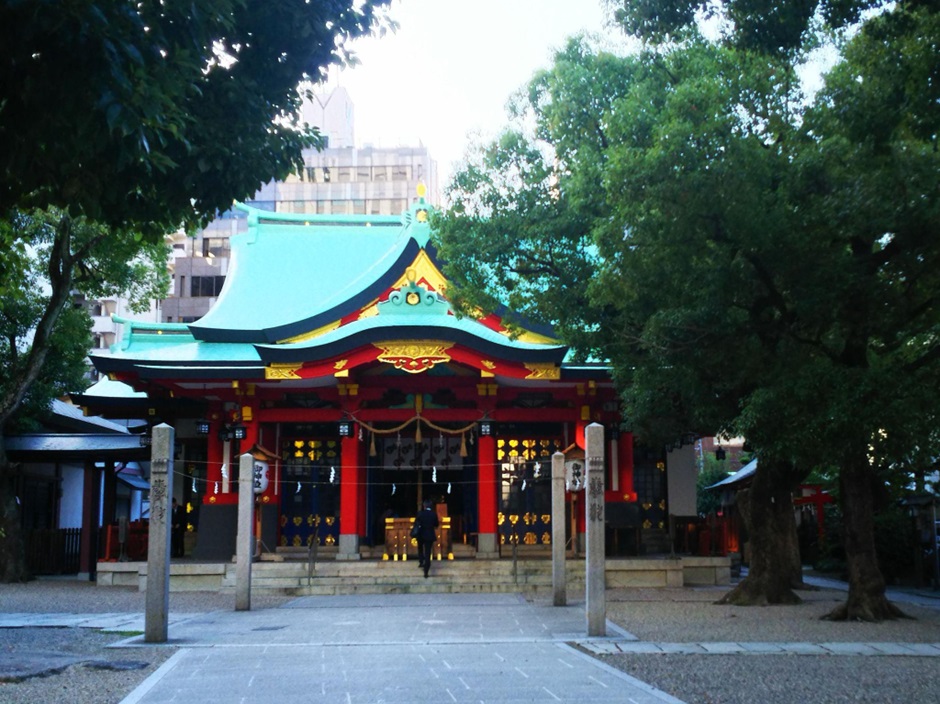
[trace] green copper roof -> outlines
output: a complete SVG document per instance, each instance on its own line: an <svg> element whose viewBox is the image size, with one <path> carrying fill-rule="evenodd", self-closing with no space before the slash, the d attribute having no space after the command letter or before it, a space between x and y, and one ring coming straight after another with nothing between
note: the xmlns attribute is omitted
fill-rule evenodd
<svg viewBox="0 0 940 704"><path fill-rule="evenodd" d="M416 214L422 206L415 206L400 217L299 215L267 212L239 204L249 215L249 232L231 237L231 261L225 284L217 302L203 318L190 326L195 338L211 341L242 342L274 342L308 332L338 319L364 305L385 291L427 242L430 233L426 222L419 222Z"/></svg>
<svg viewBox="0 0 940 704"><path fill-rule="evenodd" d="M469 318L460 318L430 310L424 315L411 312L387 313L357 320L304 342L276 345L257 345L261 358L266 362L295 362L312 359L323 359L342 354L361 345L384 341L430 338L452 341L474 349L487 350L501 358L519 361L539 361L561 363L567 351L567 346L556 344L528 343L511 339Z"/></svg>

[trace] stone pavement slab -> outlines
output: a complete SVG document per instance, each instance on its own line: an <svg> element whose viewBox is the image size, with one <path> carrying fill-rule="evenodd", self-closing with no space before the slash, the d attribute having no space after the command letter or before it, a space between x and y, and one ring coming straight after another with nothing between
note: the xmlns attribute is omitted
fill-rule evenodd
<svg viewBox="0 0 940 704"><path fill-rule="evenodd" d="M585 704L657 704L681 702L567 645L564 638L573 633L586 633L584 605L557 607L529 604L517 595L442 595L393 595L373 597L311 597L293 601L285 608L243 612L217 612L170 625L170 642L185 646L124 700L123 704L162 704L166 702L197 701L206 704L237 702L260 704L289 701L403 703L434 702L502 704L537 701L575 701ZM140 638L129 638L120 645L131 647L142 644ZM583 639L587 642L606 643L611 639Z"/></svg>

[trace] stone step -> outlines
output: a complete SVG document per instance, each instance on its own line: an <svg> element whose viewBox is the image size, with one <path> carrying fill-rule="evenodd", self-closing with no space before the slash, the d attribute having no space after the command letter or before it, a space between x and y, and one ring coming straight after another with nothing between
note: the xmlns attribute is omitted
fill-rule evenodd
<svg viewBox="0 0 940 704"><path fill-rule="evenodd" d="M519 560L514 567L512 560L445 560L433 562L430 578L425 579L415 560L397 561L329 561L317 563L309 579L307 564L289 562L256 564L252 571L252 592L262 594L317 595L403 593L502 593L551 591L552 577L550 560ZM576 587L583 583L583 562L573 562L569 569L569 583Z"/></svg>

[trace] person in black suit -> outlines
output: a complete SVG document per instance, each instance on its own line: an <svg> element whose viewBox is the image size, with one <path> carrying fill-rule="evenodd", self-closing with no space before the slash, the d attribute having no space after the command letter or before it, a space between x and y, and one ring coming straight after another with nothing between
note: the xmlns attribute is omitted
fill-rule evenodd
<svg viewBox="0 0 940 704"><path fill-rule="evenodd" d="M422 509L418 513L415 520L418 528L417 540L418 544L419 567L423 568L425 579L429 576L432 549L436 538L436 530L439 525L439 519L436 512L432 509L430 500L424 500Z"/></svg>

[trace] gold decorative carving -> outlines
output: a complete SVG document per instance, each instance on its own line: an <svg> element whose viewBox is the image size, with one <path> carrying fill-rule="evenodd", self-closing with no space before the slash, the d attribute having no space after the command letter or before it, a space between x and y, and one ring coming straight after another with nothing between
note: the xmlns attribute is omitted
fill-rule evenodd
<svg viewBox="0 0 940 704"><path fill-rule="evenodd" d="M560 367L550 363L526 363L525 366L530 373L526 376L526 379L537 379L556 380L560 379Z"/></svg>
<svg viewBox="0 0 940 704"><path fill-rule="evenodd" d="M495 363L490 360L481 360L481 365L485 367L486 369L491 370L495 369L496 365L496 363Z"/></svg>
<svg viewBox="0 0 940 704"><path fill-rule="evenodd" d="M288 379L298 379L302 378L296 373L302 366L296 364L274 363L265 368L265 378L269 380Z"/></svg>
<svg viewBox="0 0 940 704"><path fill-rule="evenodd" d="M447 282L440 270L435 266L423 248L418 254L413 262L406 270L405 274L394 283L391 288L398 288L410 282L416 282L423 279L433 290L444 295L447 284Z"/></svg>
<svg viewBox="0 0 940 704"><path fill-rule="evenodd" d="M348 359L342 359L334 363L334 369L337 371L343 370L348 363Z"/></svg>
<svg viewBox="0 0 940 704"><path fill-rule="evenodd" d="M392 365L396 368L411 373L420 373L432 368L437 364L449 362L452 358L446 353L454 344L448 342L433 340L417 340L401 342L393 341L373 343L375 347L381 350L378 360Z"/></svg>
<svg viewBox="0 0 940 704"><path fill-rule="evenodd" d="M285 344L303 342L317 337L338 328L341 322L340 320L336 320L319 328L309 332L298 335L293 337L278 341L278 344Z"/></svg>

